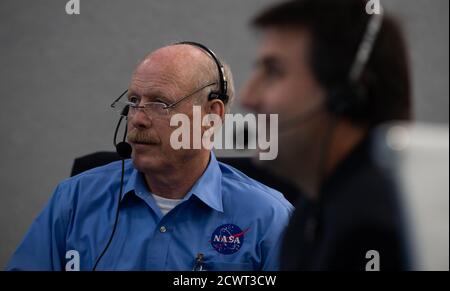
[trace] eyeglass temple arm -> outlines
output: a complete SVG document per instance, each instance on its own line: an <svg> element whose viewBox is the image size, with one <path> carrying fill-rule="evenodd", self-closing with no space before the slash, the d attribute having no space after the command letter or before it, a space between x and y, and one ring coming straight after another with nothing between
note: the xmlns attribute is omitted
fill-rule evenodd
<svg viewBox="0 0 450 291"><path fill-rule="evenodd" d="M126 89L118 98L114 100L112 104L109 106L114 107L115 103L119 101L128 91L128 89Z"/></svg>
<svg viewBox="0 0 450 291"><path fill-rule="evenodd" d="M218 84L215 82L208 84L198 89L184 97L171 104L168 105L164 108L167 109L172 108L182 101L189 97L190 97L195 94L206 88L210 86Z"/></svg>

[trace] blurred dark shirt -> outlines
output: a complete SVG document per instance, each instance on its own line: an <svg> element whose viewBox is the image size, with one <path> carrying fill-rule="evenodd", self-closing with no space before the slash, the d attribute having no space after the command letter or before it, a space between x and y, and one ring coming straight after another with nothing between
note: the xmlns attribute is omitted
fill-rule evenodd
<svg viewBox="0 0 450 291"><path fill-rule="evenodd" d="M285 235L284 244L282 250L282 269L287 270L356 270L365 271L367 262L371 259L366 259L366 253L370 250L375 250L379 253L380 261L380 270L403 270L407 268L407 264L402 229L401 214L394 185L388 174L375 165L371 157L371 139L367 138L359 144L347 158L339 164L335 171L322 186L318 202L314 202L303 196L298 199L295 211Z"/></svg>

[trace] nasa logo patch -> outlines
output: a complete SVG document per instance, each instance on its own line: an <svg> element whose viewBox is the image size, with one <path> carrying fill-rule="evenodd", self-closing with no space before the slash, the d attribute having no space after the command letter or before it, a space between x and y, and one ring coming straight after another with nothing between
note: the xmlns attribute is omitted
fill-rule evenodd
<svg viewBox="0 0 450 291"><path fill-rule="evenodd" d="M244 235L249 229L242 231L237 225L231 224L225 224L216 228L216 230L212 233L211 240L211 244L214 249L218 252L222 254L231 254L236 253L240 249L244 242Z"/></svg>

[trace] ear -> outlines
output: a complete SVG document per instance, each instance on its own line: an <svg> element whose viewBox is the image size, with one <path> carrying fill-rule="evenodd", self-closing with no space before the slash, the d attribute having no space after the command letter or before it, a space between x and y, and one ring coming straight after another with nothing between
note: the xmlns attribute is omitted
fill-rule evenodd
<svg viewBox="0 0 450 291"><path fill-rule="evenodd" d="M225 106L223 102L220 100L217 99L210 101L206 104L208 104L207 111L208 114L215 114L219 116L222 120L224 119L225 111Z"/></svg>

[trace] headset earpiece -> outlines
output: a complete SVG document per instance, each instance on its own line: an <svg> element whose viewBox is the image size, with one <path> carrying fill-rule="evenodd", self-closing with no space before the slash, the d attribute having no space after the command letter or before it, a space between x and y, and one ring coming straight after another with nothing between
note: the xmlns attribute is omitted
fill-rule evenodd
<svg viewBox="0 0 450 291"><path fill-rule="evenodd" d="M222 101L225 105L227 103L229 96L227 94L223 94L213 91L215 92L210 92L208 96L208 100L210 101L218 99Z"/></svg>
<svg viewBox="0 0 450 291"><path fill-rule="evenodd" d="M368 100L367 91L364 86L358 83L346 82L334 88L328 96L328 110L335 115L339 116L343 116L347 117L351 119L356 119L362 117L367 113L368 109Z"/></svg>

